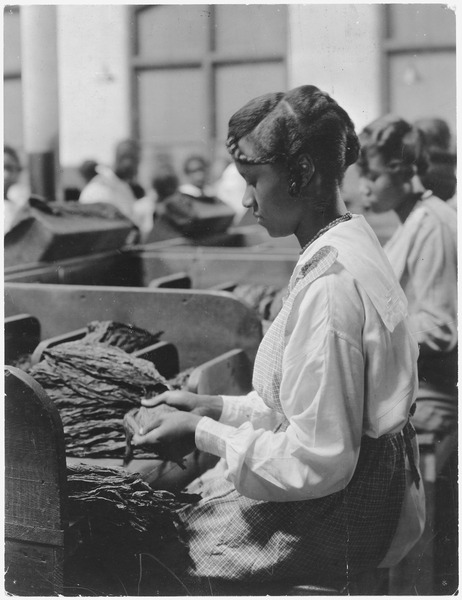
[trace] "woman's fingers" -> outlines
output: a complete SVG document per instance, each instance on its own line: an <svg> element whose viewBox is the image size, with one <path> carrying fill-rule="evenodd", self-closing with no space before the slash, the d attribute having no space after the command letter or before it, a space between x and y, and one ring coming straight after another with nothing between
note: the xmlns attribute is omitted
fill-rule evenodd
<svg viewBox="0 0 462 600"><path fill-rule="evenodd" d="M164 403L184 411L191 411L196 406L199 397L195 394L184 390L170 390L160 394L154 398L144 399L140 400L142 405L148 407L154 407Z"/></svg>
<svg viewBox="0 0 462 600"><path fill-rule="evenodd" d="M137 424L138 431L136 432L140 435L146 435L151 431L161 426L165 415L165 411L161 411L160 409L156 409L145 413L144 419ZM167 406L165 410L169 410ZM169 409L173 411L175 409Z"/></svg>
<svg viewBox="0 0 462 600"><path fill-rule="evenodd" d="M164 392L152 398L142 398L140 403L144 406L149 407L159 406L158 405L163 403L167 403L169 394L171 392Z"/></svg>
<svg viewBox="0 0 462 600"><path fill-rule="evenodd" d="M131 443L133 446L137 446L149 444L154 444L159 443L154 431L152 430L145 434L137 433L139 434L134 434Z"/></svg>

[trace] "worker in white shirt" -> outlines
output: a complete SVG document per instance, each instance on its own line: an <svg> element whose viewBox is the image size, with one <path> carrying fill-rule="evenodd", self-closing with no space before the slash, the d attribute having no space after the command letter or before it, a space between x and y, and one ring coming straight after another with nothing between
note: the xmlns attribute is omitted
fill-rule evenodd
<svg viewBox="0 0 462 600"><path fill-rule="evenodd" d="M21 222L30 216L28 200L30 194L28 189L20 184L20 177L22 169L19 156L15 149L8 145L4 145L4 201L3 205L4 225L4 236Z"/></svg>
<svg viewBox="0 0 462 600"><path fill-rule="evenodd" d="M154 201L149 195L145 195L142 187L135 182L139 161L139 152L138 145L132 140L123 140L116 145L114 168L99 164L94 167L96 173L89 181L80 194L79 201L84 204L99 202L108 203L114 206L137 226L140 231L142 241L146 239L153 227Z"/></svg>
<svg viewBox="0 0 462 600"><path fill-rule="evenodd" d="M457 351L458 341L457 318L458 309L457 294L457 243L456 220L453 209L448 204L422 185L428 170L428 162L424 139L418 128L397 116L386 115L369 124L361 134L361 157L358 163L364 202L376 215L393 209L401 223L383 248L408 299L411 332L419 345L419 389L413 422L417 430L443 435L457 428Z"/></svg>
<svg viewBox="0 0 462 600"><path fill-rule="evenodd" d="M253 390L244 397L204 396L181 391L142 400L146 407L165 403L178 410L164 413L132 439L134 444L159 443L186 454L195 447L222 458L215 466L186 489L203 494L201 501L182 510L192 563L187 573L193 580L228 582L322 582L334 585L371 569L396 565L420 537L425 519L423 488L418 467L418 448L409 418L417 390L417 346L409 331L406 299L377 239L362 215L349 214L339 192L344 172L358 157L359 143L349 116L329 95L308 84L285 93L266 94L249 102L230 119L227 147L247 185L243 203L273 238L295 234L302 249L282 309L262 339L254 365Z"/></svg>

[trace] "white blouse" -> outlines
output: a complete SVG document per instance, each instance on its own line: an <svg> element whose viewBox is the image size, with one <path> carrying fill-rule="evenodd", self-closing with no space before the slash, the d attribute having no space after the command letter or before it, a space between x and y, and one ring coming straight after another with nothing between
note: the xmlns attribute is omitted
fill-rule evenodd
<svg viewBox="0 0 462 600"><path fill-rule="evenodd" d="M287 324L279 399L284 415L270 409L255 391L243 397L224 396L223 411L219 422L203 416L196 430L197 448L225 458L227 467L226 476L244 496L266 501L289 501L323 497L345 488L354 473L363 434L375 438L384 434L400 431L406 422L417 388L417 346L409 334L405 312L406 302L375 235L362 216L355 215L352 220L339 224L316 241L303 253L290 280L293 285L303 265L323 246L330 245L338 251L337 260L321 275L298 294ZM412 486L412 497L406 497L407 514L403 516L410 531L420 535L424 518L423 495ZM288 428L274 431L277 425L287 420ZM409 536L404 535L401 550L410 543Z"/></svg>
<svg viewBox="0 0 462 600"><path fill-rule="evenodd" d="M433 351L451 351L457 343L457 249L456 215L449 205L427 191L407 219L397 230L384 247L386 253L409 302L410 325L411 331L419 344Z"/></svg>

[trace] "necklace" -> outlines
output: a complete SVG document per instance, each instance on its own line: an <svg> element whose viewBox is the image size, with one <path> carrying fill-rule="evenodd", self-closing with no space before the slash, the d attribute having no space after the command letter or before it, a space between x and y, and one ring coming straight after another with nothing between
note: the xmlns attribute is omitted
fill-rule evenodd
<svg viewBox="0 0 462 600"><path fill-rule="evenodd" d="M306 249L316 240L329 230L339 223L352 219L352 213L346 212L345 214L332 221L326 226L320 230L318 232L301 250L299 254L303 254Z"/></svg>

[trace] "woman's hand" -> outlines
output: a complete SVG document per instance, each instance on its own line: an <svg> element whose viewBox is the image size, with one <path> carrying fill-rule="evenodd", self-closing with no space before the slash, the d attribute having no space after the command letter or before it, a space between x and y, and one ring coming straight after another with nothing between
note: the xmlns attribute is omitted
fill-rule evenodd
<svg viewBox="0 0 462 600"><path fill-rule="evenodd" d="M132 446L152 445L161 447L164 454L168 456L171 460L179 459L187 455L195 449L195 432L197 424L202 417L188 412L177 410L172 411L160 412L149 422L149 430L146 431L141 429L133 435L131 442Z"/></svg>
<svg viewBox="0 0 462 600"><path fill-rule="evenodd" d="M223 401L221 396L209 395L200 395L183 390L167 391L162 393L151 399L142 399L142 405L148 407L153 407L161 404L165 404L178 409L178 410L190 412L200 416L207 416L215 420L219 419L221 415L223 407Z"/></svg>

